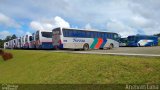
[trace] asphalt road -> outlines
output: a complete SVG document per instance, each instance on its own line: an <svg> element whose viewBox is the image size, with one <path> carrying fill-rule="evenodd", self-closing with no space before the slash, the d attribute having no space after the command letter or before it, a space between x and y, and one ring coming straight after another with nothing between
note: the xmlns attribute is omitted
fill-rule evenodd
<svg viewBox="0 0 160 90"><path fill-rule="evenodd" d="M157 47L124 47L114 48L110 50L92 50L87 52L94 52L92 51L107 53L123 53L134 54L132 53L137 54L159 54L160 56L160 46L155 46Z"/></svg>
<svg viewBox="0 0 160 90"><path fill-rule="evenodd" d="M98 50L100 49L95 50L83 51L84 50L79 51L67 50L59 50L54 52L61 52L74 53L89 54L100 54L111 55L115 55L130 56L145 56L154 57L152 56L156 57L160 57L160 46L155 46L157 47L124 47L114 48L110 50Z"/></svg>

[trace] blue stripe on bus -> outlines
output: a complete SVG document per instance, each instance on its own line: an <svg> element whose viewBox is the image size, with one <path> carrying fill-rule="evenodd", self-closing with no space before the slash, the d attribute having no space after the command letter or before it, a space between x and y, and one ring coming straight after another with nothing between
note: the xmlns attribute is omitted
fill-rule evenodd
<svg viewBox="0 0 160 90"><path fill-rule="evenodd" d="M53 47L52 42L42 42L41 48L44 49L52 49Z"/></svg>
<svg viewBox="0 0 160 90"><path fill-rule="evenodd" d="M104 48L105 44L107 43L107 39L105 38L103 38L103 42L100 47L100 48Z"/></svg>

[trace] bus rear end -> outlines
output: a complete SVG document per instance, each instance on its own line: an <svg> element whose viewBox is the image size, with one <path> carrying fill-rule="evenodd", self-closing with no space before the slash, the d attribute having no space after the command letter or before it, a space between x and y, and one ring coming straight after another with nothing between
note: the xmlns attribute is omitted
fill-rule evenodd
<svg viewBox="0 0 160 90"><path fill-rule="evenodd" d="M61 34L61 28L55 28L57 29L53 29L52 32L53 37L52 38L52 42L54 49L63 49L63 46L61 36L62 32Z"/></svg>
<svg viewBox="0 0 160 90"><path fill-rule="evenodd" d="M39 49L53 49L52 42L52 32L50 31L37 31L36 34L36 48Z"/></svg>

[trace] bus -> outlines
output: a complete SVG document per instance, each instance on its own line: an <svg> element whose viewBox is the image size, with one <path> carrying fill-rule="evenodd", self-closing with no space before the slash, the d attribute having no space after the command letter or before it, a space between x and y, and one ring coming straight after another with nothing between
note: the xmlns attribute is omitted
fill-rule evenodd
<svg viewBox="0 0 160 90"><path fill-rule="evenodd" d="M12 42L13 47L12 45L13 50L15 48L17 48L16 43L16 39L13 39Z"/></svg>
<svg viewBox="0 0 160 90"><path fill-rule="evenodd" d="M11 49L15 48L15 39L8 41L8 48Z"/></svg>
<svg viewBox="0 0 160 90"><path fill-rule="evenodd" d="M25 35L25 40L24 47L25 49L29 49L33 47L31 47L32 35Z"/></svg>
<svg viewBox="0 0 160 90"><path fill-rule="evenodd" d="M32 49L36 49L36 38L35 40L36 36L35 33L32 33L32 34L31 47Z"/></svg>
<svg viewBox="0 0 160 90"><path fill-rule="evenodd" d="M119 38L117 33L109 32L96 31L92 30L78 29L68 28L64 28L58 27L60 28L56 28L52 30L53 37L52 39L53 47L56 49L81 49L85 50L94 49L111 49L115 47L119 47L119 43L118 40Z"/></svg>
<svg viewBox="0 0 160 90"><path fill-rule="evenodd" d="M16 49L20 48L20 44L21 44L20 38L16 38L15 41L15 48L18 48Z"/></svg>
<svg viewBox="0 0 160 90"><path fill-rule="evenodd" d="M9 42L4 42L4 49L10 48L9 47Z"/></svg>
<svg viewBox="0 0 160 90"><path fill-rule="evenodd" d="M36 44L36 49L53 49L52 42L52 31L38 30L35 35L37 36L35 36Z"/></svg>
<svg viewBox="0 0 160 90"><path fill-rule="evenodd" d="M128 46L133 46L137 47L144 46L157 46L158 44L158 37L156 36L142 35L131 35L133 36L128 36L127 38L128 42Z"/></svg>
<svg viewBox="0 0 160 90"><path fill-rule="evenodd" d="M20 37L21 45L20 43L20 48L24 48L25 40L25 36L21 36L23 37Z"/></svg>

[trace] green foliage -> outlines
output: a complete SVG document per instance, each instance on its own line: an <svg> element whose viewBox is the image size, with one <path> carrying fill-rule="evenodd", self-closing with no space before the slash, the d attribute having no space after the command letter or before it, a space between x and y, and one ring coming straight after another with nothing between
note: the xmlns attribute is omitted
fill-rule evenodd
<svg viewBox="0 0 160 90"><path fill-rule="evenodd" d="M6 36L5 41L8 41L12 39L12 36Z"/></svg>
<svg viewBox="0 0 160 90"><path fill-rule="evenodd" d="M78 54L64 53L60 53L49 51L35 51L27 50L29 51L19 50L9 50L7 51L13 53L14 57L12 60L4 62L0 57L0 83L11 83L32 84L124 84L128 83L133 84L160 84L159 76L160 74L159 69L160 71L160 58L158 57L142 57L120 56L100 55Z"/></svg>
<svg viewBox="0 0 160 90"><path fill-rule="evenodd" d="M154 35L160 37L160 32L159 34L156 34Z"/></svg>
<svg viewBox="0 0 160 90"><path fill-rule="evenodd" d="M16 39L17 37L14 33L11 38L12 39Z"/></svg>
<svg viewBox="0 0 160 90"><path fill-rule="evenodd" d="M0 39L0 48L3 48L4 40Z"/></svg>

